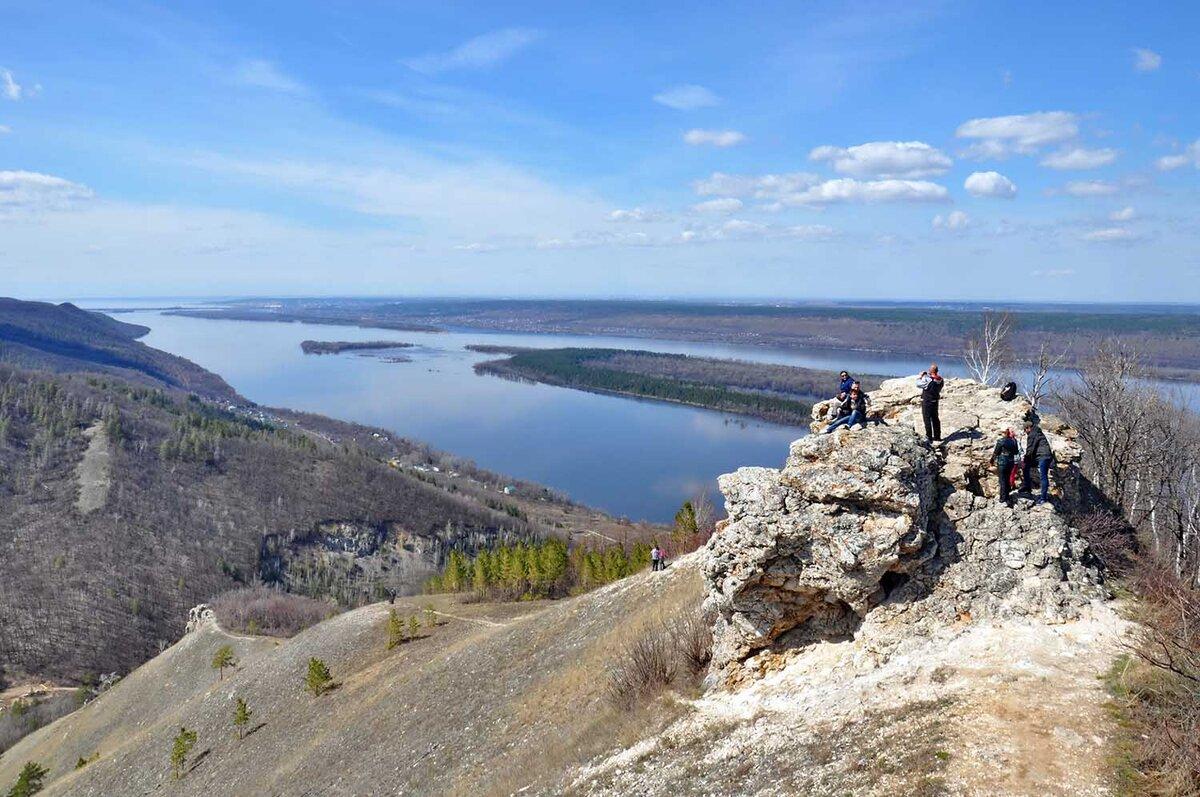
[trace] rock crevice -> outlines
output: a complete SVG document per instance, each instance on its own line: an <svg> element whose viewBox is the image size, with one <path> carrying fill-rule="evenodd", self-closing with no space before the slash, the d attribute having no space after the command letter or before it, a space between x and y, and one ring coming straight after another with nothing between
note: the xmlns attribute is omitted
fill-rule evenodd
<svg viewBox="0 0 1200 797"><path fill-rule="evenodd" d="M1034 412L1025 400L1001 401L998 390L967 380L949 380L943 392L942 419L945 442L931 446L919 432L920 410L914 381L889 379L874 395L873 416L880 422L864 428L812 435L793 443L783 469L745 468L719 478L729 517L707 545L705 565L709 607L715 614L714 674L734 682L772 667L791 650L815 640L869 635L885 650L890 640L928 631L930 626L993 617L1032 616L1056 623L1074 618L1084 605L1106 595L1098 567L1068 520L1079 499L1079 450L1071 430L1051 418L1040 419L1057 457L1054 504L1037 506L1022 498L1013 508L999 504L990 454L994 442L1008 427L1020 434L1023 421ZM814 407L814 431L825 429L828 404Z"/></svg>

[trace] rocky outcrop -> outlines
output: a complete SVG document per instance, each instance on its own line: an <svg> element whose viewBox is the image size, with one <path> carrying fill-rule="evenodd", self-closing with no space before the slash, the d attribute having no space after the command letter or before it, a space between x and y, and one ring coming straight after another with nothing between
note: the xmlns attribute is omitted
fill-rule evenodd
<svg viewBox="0 0 1200 797"><path fill-rule="evenodd" d="M189 610L185 628L185 635L193 632L208 624L215 624L216 621L214 612L208 604L200 604Z"/></svg>
<svg viewBox="0 0 1200 797"><path fill-rule="evenodd" d="M1008 427L1017 432L1034 411L1024 399L1002 402L998 390L967 380L950 380L944 389L941 415L945 442L931 446L916 428L921 424L916 385L912 379L887 381L873 396L873 425L794 441L783 469L748 468L720 477L729 519L709 542L705 567L709 607L716 613L714 673L734 681L770 667L781 655L813 640L868 635L884 650L893 641L933 625L1021 615L1058 622L1075 617L1082 606L1106 594L1085 543L1066 522L1079 497L1079 449L1070 430L1052 418L1041 421L1058 459L1055 503L1039 506L1023 498L1010 508L996 501L996 477L989 459L994 442ZM814 407L814 431L824 431L828 404Z"/></svg>

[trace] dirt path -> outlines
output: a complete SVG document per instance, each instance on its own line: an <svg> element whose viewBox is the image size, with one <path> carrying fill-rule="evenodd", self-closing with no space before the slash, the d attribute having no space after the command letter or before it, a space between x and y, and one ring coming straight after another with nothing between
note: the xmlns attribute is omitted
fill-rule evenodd
<svg viewBox="0 0 1200 797"><path fill-rule="evenodd" d="M89 444L76 470L79 491L76 506L80 513L87 514L103 507L106 502L111 482L111 453L108 439L103 427L103 421L98 421L84 432L89 439Z"/></svg>

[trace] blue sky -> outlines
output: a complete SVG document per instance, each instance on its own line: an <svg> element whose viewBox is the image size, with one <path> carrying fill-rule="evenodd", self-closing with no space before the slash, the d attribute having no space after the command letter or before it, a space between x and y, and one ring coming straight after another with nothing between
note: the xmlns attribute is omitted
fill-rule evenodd
<svg viewBox="0 0 1200 797"><path fill-rule="evenodd" d="M754 4L258 2L65 2L0 2L0 293L27 296L323 294L1200 301L1200 4L922 2Z"/></svg>

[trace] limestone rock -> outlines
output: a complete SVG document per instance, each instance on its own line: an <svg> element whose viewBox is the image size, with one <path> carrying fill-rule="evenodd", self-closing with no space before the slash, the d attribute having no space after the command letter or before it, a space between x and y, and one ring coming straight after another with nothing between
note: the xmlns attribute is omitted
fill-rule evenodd
<svg viewBox="0 0 1200 797"><path fill-rule="evenodd" d="M185 635L194 631L209 623L216 623L215 614L209 605L205 604L200 604L189 610L187 622L185 628Z"/></svg>
<svg viewBox="0 0 1200 797"><path fill-rule="evenodd" d="M745 468L719 478L729 517L709 541L704 569L709 592L708 607L716 614L714 672L733 681L767 665L768 657L814 640L869 633L885 641L939 623L1018 615L1058 622L1074 617L1081 606L1106 594L1085 542L1070 527L1062 510L1077 500L1079 449L1070 430L1052 418L1041 421L1058 459L1057 504L1037 506L1022 498L1013 509L995 501L996 478L989 458L996 438L1008 427L1018 433L1033 409L1025 400L1001 401L998 390L964 379L949 380L942 394L943 445L931 445L924 440L915 379L888 380L873 396L873 413L882 423L794 441L783 469ZM825 429L826 404L814 408L814 429Z"/></svg>

